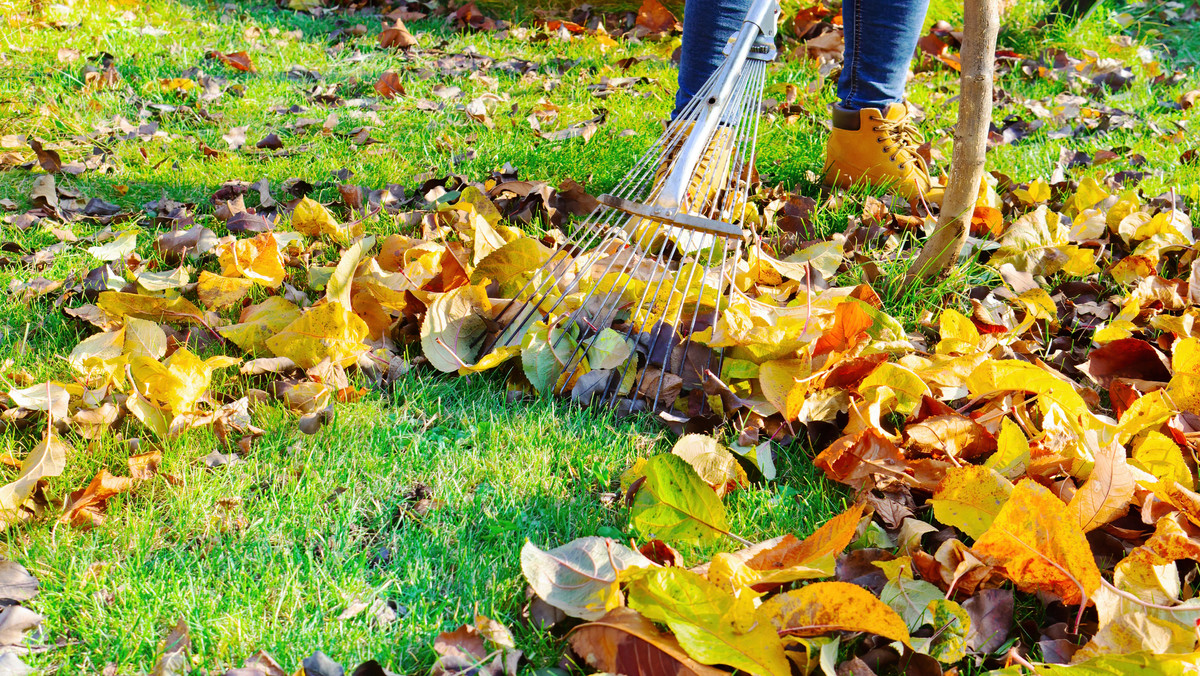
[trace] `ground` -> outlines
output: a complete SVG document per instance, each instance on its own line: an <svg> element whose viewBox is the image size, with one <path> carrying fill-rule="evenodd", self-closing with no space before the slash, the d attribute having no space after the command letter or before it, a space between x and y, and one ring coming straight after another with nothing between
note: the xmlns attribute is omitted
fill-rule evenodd
<svg viewBox="0 0 1200 676"><path fill-rule="evenodd" d="M509 403L498 374L455 379L418 368L385 391L339 407L332 424L307 437L283 408L260 407L254 423L267 431L240 463L210 468L204 459L219 443L204 429L163 441L165 478L111 501L104 525L86 531L41 520L7 529L0 554L24 564L42 583L32 608L43 615L48 652L27 656L28 663L59 674L92 674L114 663L119 674L150 670L168 629L182 618L190 625L196 664L217 673L262 648L288 667L319 648L348 666L372 658L400 674L429 668L433 636L483 614L510 624L534 666L554 666L562 643L519 623L526 592L516 553L527 539L544 546L624 528L623 509L609 499L620 474L635 459L668 449L671 435L646 419L623 420L555 401ZM0 79L0 128L7 152L34 159L20 136L41 138L68 160L82 159L93 147L84 137L121 116L135 123L158 122L158 136L102 141L114 170L59 177L60 185L135 210L161 196L197 204L197 220L223 233L208 197L226 181L267 179L274 189L294 177L314 184L313 198L330 203L338 197L334 172L348 169L362 186L414 185L453 172L477 181L508 163L525 179L557 184L568 177L602 193L658 134L672 104L676 40L543 39L457 31L440 17L408 22L422 47L543 63L536 75L445 73L429 55L402 77L406 95L377 105L329 107L305 95L312 87L339 84L342 99L370 97L381 73L414 65L402 52L378 47L379 17L331 13L318 17L267 5L154 0L106 3L80 0L64 8L59 28L14 24L0 29L0 66L20 76ZM1045 130L990 151L988 167L1020 182L1053 175L1064 147L1087 154L1118 148L1110 171L1126 168L1152 172L1140 186L1147 195L1195 189L1200 169L1179 163L1180 153L1197 143L1185 124L1196 119L1167 105L1196 82L1154 87L1150 61L1166 72L1196 65L1195 34L1138 21L1147 10L1108 2L1082 19L1037 28L1037 7L1008 18L1000 46L1028 55L1059 47L1081 58L1086 50L1130 64L1137 77L1130 87L1098 98L1152 125L1055 140ZM818 82L816 65L790 56L770 74L767 96L782 100L790 83L801 90L801 112L769 115L763 125L759 168L765 182L817 197L827 107L834 99L833 86ZM790 532L802 536L846 506L849 495L811 466L813 450L801 441L776 449L779 479L729 497L732 531L754 541ZM0 386L9 390L13 373L68 380L70 371L62 357L84 336L84 328L52 304L53 294L30 303L14 295L0 298ZM913 328L935 307L962 302L969 287L995 278L986 267L968 264L932 294L910 294L890 267L876 284L891 313ZM946 132L955 119L956 75L943 67L917 73L910 94L927 116L921 127L947 155ZM104 468L122 474L130 444L115 435L77 443L65 473L46 490L60 499ZM1066 85L1013 72L1003 76L995 120L1032 117L1019 100L1049 100ZM525 120L544 101L559 108L552 130L608 112L589 140L543 141ZM210 102L162 86L161 80L197 76L196 68L245 88ZM25 211L38 168L0 171L0 195ZM85 272L97 264L81 246L67 250L35 274L52 280ZM84 88L83 67L107 52L125 83L110 89ZM821 236L840 231L862 208L851 198L816 214ZM33 251L59 241L45 228L4 228L3 237ZM486 126L470 119L460 106L489 91L500 95ZM348 607L378 599L390 604L399 621L378 622L370 610L341 620ZM238 72L207 55L210 51L249 52L257 72ZM588 87L606 76L648 79L599 99ZM28 434L9 425L1 435L6 453L19 458L29 449ZM437 111L417 107L443 85L463 90ZM0 268L0 287L36 273L20 263ZM927 20L959 21L952 3L938 1ZM222 135L245 125L246 148L232 150ZM269 132L284 143L279 155L253 148ZM379 143L363 146L347 136L364 125ZM371 232L400 232L403 224L374 219ZM651 56L623 70L613 64L629 56ZM293 129L297 118L317 120L307 133ZM142 235L138 252L153 258L149 235ZM80 237L100 228L84 221L74 225Z"/></svg>

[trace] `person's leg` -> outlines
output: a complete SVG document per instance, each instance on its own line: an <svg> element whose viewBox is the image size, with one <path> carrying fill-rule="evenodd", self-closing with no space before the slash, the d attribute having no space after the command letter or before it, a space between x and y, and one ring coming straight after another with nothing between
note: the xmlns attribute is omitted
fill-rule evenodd
<svg viewBox="0 0 1200 676"><path fill-rule="evenodd" d="M902 102L909 68L924 22L929 0L846 0L843 6L843 17L845 33L845 55L843 68L838 84L838 95L842 107L853 110L865 108L886 109L890 104Z"/></svg>
<svg viewBox="0 0 1200 676"><path fill-rule="evenodd" d="M672 116L677 115L692 99L719 66L724 58L723 50L729 37L739 30L753 0L685 0L681 53L675 109Z"/></svg>
<svg viewBox="0 0 1200 676"><path fill-rule="evenodd" d="M838 85L839 103L834 105L832 128L827 147L825 176L829 183L845 187L866 183L886 186L911 200L930 195L931 183L927 168L916 150L923 141L909 119L904 93L911 60L923 25L929 0L846 0L843 6L845 37L845 57Z"/></svg>

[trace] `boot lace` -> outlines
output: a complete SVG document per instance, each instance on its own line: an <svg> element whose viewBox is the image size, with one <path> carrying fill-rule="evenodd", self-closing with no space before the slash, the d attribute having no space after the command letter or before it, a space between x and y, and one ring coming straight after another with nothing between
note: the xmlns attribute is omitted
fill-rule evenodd
<svg viewBox="0 0 1200 676"><path fill-rule="evenodd" d="M890 159L894 162L899 161L900 169L906 169L909 162L913 163L916 167L927 172L927 168L924 159L917 153L917 148L925 142L923 137L907 116L896 120L890 120L877 117L872 119L878 124L872 129L880 134L879 141L886 144L884 149L892 149Z"/></svg>

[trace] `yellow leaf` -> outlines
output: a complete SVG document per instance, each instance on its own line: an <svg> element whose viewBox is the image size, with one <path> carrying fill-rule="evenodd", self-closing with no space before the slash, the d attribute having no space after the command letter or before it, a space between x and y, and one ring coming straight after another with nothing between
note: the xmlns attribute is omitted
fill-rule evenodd
<svg viewBox="0 0 1200 676"><path fill-rule="evenodd" d="M373 237L367 237L351 246L344 252L326 285L326 299L332 302L336 302L348 309L353 309L351 303L351 293L353 280L355 272L364 253L372 247L375 241Z"/></svg>
<svg viewBox="0 0 1200 676"><path fill-rule="evenodd" d="M1172 358L1171 362L1173 374L1181 374L1200 375L1200 338L1190 337L1175 341L1172 347Z"/></svg>
<svg viewBox="0 0 1200 676"><path fill-rule="evenodd" d="M979 538L988 528L1012 493L1013 485L1003 476L991 468L971 465L949 468L934 494L932 504L935 517L944 524L956 527L972 538Z"/></svg>
<svg viewBox="0 0 1200 676"><path fill-rule="evenodd" d="M729 492L749 486L749 480L745 472L730 451L708 435L698 434L689 434L680 438L673 447L672 453L682 458L690 464L702 480L714 489L718 497L722 497Z"/></svg>
<svg viewBox="0 0 1200 676"><path fill-rule="evenodd" d="M223 368L235 364L239 361L222 355L203 360L182 346L162 363L144 355L133 357L130 361L130 368L139 393L153 404L177 415L194 411L200 399L208 389L212 373L217 368Z"/></svg>
<svg viewBox="0 0 1200 676"><path fill-rule="evenodd" d="M1197 636L1194 628L1187 627L1179 623L1157 618L1142 612L1131 612L1120 615L1104 626L1072 658L1073 664L1104 655L1121 655L1143 651L1161 655L1191 653L1196 649Z"/></svg>
<svg viewBox="0 0 1200 676"><path fill-rule="evenodd" d="M162 328L155 322L128 316L125 318L124 337L122 353L129 356L144 355L156 360L161 358L165 355L167 348L167 337Z"/></svg>
<svg viewBox="0 0 1200 676"><path fill-rule="evenodd" d="M355 363L359 355L368 350L363 341L368 333L368 327L362 319L337 302L327 302L308 309L274 336L266 340L266 347L276 356L287 357L304 369L311 368L325 359L344 367Z"/></svg>
<svg viewBox="0 0 1200 676"><path fill-rule="evenodd" d="M193 304L181 297L170 299L163 297L108 291L100 293L97 302L98 308L115 317L132 316L161 323L195 323L203 325L206 321L203 312Z"/></svg>
<svg viewBox="0 0 1200 676"><path fill-rule="evenodd" d="M777 359L764 362L759 367L758 379L763 392L763 396L783 414L786 421L795 420L809 387L809 383L806 379L811 375L810 361L806 359Z"/></svg>
<svg viewBox="0 0 1200 676"><path fill-rule="evenodd" d="M253 356L261 356L272 354L267 345L267 341L301 316L301 312L294 304L280 296L271 296L262 303L245 308L242 312L238 324L219 328L218 331L222 336Z"/></svg>
<svg viewBox="0 0 1200 676"><path fill-rule="evenodd" d="M759 620L751 597L738 599L697 574L678 567L638 569L628 582L629 606L649 619L669 626L682 646L692 658L701 663L727 665L746 672L766 676L790 676L791 669L778 635L768 622Z"/></svg>
<svg viewBox="0 0 1200 676"><path fill-rule="evenodd" d="M943 354L960 353L967 353L973 351L980 341L980 334L971 320L958 311L951 309L945 309L940 318L940 340L936 347L936 351Z"/></svg>
<svg viewBox="0 0 1200 676"><path fill-rule="evenodd" d="M1139 441L1134 446L1132 464L1161 480L1176 481L1189 490L1195 490L1195 480L1180 448L1174 440L1159 432L1151 430Z"/></svg>
<svg viewBox="0 0 1200 676"><path fill-rule="evenodd" d="M910 636L904 621L898 614L863 587L847 582L818 582L773 597L764 603L760 611L771 623L780 635L805 637L823 635L836 631L869 632L910 645Z"/></svg>
<svg viewBox="0 0 1200 676"><path fill-rule="evenodd" d="M298 232L313 237L330 236L340 241L348 241L348 236L338 224L332 214L321 204L305 196L296 205L292 214L292 228Z"/></svg>
<svg viewBox="0 0 1200 676"><path fill-rule="evenodd" d="M1051 192L1049 184L1045 181L1039 178L1034 180L1029 183L1028 188L1016 189L1013 194L1024 203L1032 205L1048 201L1051 196Z"/></svg>
<svg viewBox="0 0 1200 676"><path fill-rule="evenodd" d="M197 283L197 291L199 299L204 305L212 309L226 309L240 303L254 285L254 280L240 277L227 277L211 273L207 271L201 271Z"/></svg>
<svg viewBox="0 0 1200 676"><path fill-rule="evenodd" d="M1018 425L1006 416L1002 421L1000 433L997 438L997 451L986 460L985 466L995 470L1008 479L1013 480L1024 475L1031 458L1031 451L1029 442Z"/></svg>
<svg viewBox="0 0 1200 676"><path fill-rule="evenodd" d="M222 268L221 275L228 277L244 277L269 288L277 288L282 284L285 274L283 263L274 235L270 232L264 232L252 238L236 240L221 248L218 258Z"/></svg>
<svg viewBox="0 0 1200 676"><path fill-rule="evenodd" d="M1079 604L1100 586L1101 577L1090 548L1078 523L1068 512L1065 504L1047 489L1028 478L1016 485L1011 496L987 530L977 540L973 548L976 553L1000 566L1021 591L1052 593L1069 605Z"/></svg>
<svg viewBox="0 0 1200 676"><path fill-rule="evenodd" d="M884 402L895 400L892 410L906 416L912 414L920 404L923 397L931 394L929 387L920 377L910 370L889 361L881 364L861 381L857 391L869 402L873 401Z"/></svg>

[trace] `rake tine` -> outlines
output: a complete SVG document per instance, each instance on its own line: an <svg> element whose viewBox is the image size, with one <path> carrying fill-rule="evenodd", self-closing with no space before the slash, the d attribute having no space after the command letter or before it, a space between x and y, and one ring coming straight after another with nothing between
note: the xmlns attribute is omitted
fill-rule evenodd
<svg viewBox="0 0 1200 676"><path fill-rule="evenodd" d="M580 363L587 352L595 343L601 331L598 330L591 338L586 348L582 343L576 349L568 363L567 368L564 372L568 372L579 364L574 359L578 355ZM666 278L668 270L663 261L666 251L665 246L659 253L655 260L656 270L655 275L660 268L663 274L659 281L659 286L661 286L661 282ZM612 318L616 313L618 309L615 305L607 302L607 295L605 305L612 305L612 309L606 321L601 323L602 328L605 324L610 324ZM628 275L618 296L623 295L624 291L632 280L632 276ZM642 297L639 301L638 306L642 306L645 302L646 295L652 282L648 283ZM610 297L615 289L615 283L609 292ZM564 382L560 394L565 390L566 382ZM672 255L674 252L674 244L672 244ZM654 275L652 275L650 280L654 279ZM625 339L628 340L628 333ZM632 331L632 323L630 331ZM656 228L656 233L659 228Z"/></svg>

